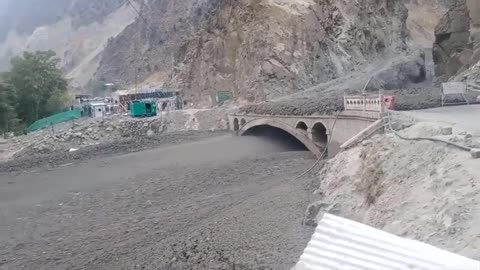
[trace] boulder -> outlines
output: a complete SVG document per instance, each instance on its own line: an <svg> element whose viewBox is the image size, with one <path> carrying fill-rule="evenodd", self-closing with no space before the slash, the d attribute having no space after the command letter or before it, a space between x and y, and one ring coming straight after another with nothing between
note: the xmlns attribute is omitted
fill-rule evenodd
<svg viewBox="0 0 480 270"><path fill-rule="evenodd" d="M477 159L479 159L480 157L480 149L472 149L470 153L471 153L472 158Z"/></svg>
<svg viewBox="0 0 480 270"><path fill-rule="evenodd" d="M330 204L318 201L313 203L308 206L303 220L303 225L315 227L319 224L318 223L317 217L320 212L330 206Z"/></svg>
<svg viewBox="0 0 480 270"><path fill-rule="evenodd" d="M441 133L443 135L451 135L453 134L453 130L452 127L444 127L446 128L442 128Z"/></svg>

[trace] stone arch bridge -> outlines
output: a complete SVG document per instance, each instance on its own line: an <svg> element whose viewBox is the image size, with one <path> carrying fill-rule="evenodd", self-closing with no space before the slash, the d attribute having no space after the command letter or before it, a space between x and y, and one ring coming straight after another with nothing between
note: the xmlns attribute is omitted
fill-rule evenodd
<svg viewBox="0 0 480 270"><path fill-rule="evenodd" d="M379 123L383 116L384 106L384 96L378 96L371 97L358 96L346 97L344 101L345 111L332 115L313 115L307 116L285 115L265 115L243 114L233 114L229 115L229 127L236 135L241 136L252 134L252 131L260 127L266 127L288 133L302 144L315 155L320 156L326 147L328 148L328 155L333 156L341 150L340 146L356 136L363 133Z"/></svg>

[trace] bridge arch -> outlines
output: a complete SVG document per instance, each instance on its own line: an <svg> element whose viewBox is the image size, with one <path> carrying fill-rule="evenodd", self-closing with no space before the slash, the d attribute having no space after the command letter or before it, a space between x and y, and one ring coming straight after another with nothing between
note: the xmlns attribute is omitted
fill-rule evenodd
<svg viewBox="0 0 480 270"><path fill-rule="evenodd" d="M238 118L235 118L233 122L233 127L234 131L239 131L239 122Z"/></svg>
<svg viewBox="0 0 480 270"><path fill-rule="evenodd" d="M308 127L306 123L303 121L298 121L296 124L296 129L298 129L306 132L308 131Z"/></svg>
<svg viewBox="0 0 480 270"><path fill-rule="evenodd" d="M323 148L327 147L328 141L328 131L325 125L321 122L315 122L311 129L312 135L312 139L314 143L318 147Z"/></svg>
<svg viewBox="0 0 480 270"><path fill-rule="evenodd" d="M240 128L238 135L242 136L246 134L250 130L256 127L267 126L280 129L284 131L292 136L305 146L308 150L318 156L322 154L320 150L313 141L309 139L307 135L302 131L288 125L280 121L273 119L258 119L247 123Z"/></svg>
<svg viewBox="0 0 480 270"><path fill-rule="evenodd" d="M242 118L240 123L240 127L244 126L246 123L246 122L245 118Z"/></svg>

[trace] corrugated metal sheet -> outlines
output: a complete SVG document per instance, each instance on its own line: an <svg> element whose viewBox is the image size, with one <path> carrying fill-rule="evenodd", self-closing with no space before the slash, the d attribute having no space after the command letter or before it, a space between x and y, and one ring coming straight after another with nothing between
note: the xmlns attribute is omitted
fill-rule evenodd
<svg viewBox="0 0 480 270"><path fill-rule="evenodd" d="M367 270L377 269L382 270L394 269L437 270L480 270L480 262L469 259L420 242L402 238L350 220L345 219L328 214L324 214L318 225L312 238L294 270L318 270L335 269L348 270L352 269Z"/></svg>

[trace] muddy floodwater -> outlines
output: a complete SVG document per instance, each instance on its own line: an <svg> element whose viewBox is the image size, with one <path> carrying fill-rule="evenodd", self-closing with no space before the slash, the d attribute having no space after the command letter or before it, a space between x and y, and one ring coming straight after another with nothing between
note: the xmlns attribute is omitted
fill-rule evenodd
<svg viewBox="0 0 480 270"><path fill-rule="evenodd" d="M221 134L179 143L161 145L152 149L98 157L70 162L64 166L31 168L21 171L0 173L0 269L231 269L235 265L236 269L288 269L294 265L313 232L313 228L301 225L305 209L312 200L312 192L318 181L314 174L295 179L315 161L311 154L277 140L258 137L237 137Z"/></svg>

